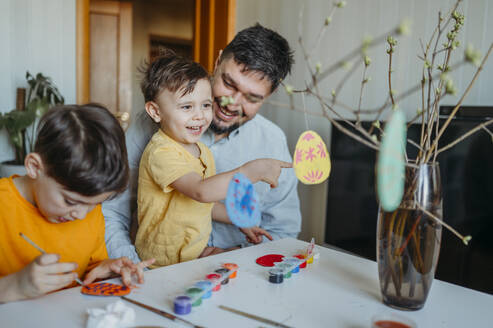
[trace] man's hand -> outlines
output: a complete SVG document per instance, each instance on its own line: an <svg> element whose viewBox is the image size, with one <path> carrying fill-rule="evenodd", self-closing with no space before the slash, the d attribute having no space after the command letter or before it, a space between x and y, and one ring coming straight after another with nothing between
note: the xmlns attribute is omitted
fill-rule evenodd
<svg viewBox="0 0 493 328"><path fill-rule="evenodd" d="M272 241L273 237L265 230L259 227L252 227L248 228L239 228L240 231L246 235L246 239L249 243L258 244L262 242L262 236L264 236L268 238L268 239Z"/></svg>
<svg viewBox="0 0 493 328"><path fill-rule="evenodd" d="M121 275L121 277L123 284L130 287L134 287L132 280L132 276L136 275L138 283L144 283L144 278L143 269L154 263L155 259L146 260L139 263L133 263L128 257L122 257L117 259L107 259L103 261L89 272L84 279L84 284L89 284L98 279L106 278L110 277L114 274Z"/></svg>

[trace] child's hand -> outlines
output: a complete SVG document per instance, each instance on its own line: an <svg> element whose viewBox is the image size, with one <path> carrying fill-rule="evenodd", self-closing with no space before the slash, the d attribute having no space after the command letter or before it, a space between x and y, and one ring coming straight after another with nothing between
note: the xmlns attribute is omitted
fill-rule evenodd
<svg viewBox="0 0 493 328"><path fill-rule="evenodd" d="M268 239L272 241L273 237L265 230L259 227L253 226L255 227L243 228L239 228L240 231L246 235L246 239L249 243L258 244L262 242L262 235L267 237Z"/></svg>
<svg viewBox="0 0 493 328"><path fill-rule="evenodd" d="M77 277L77 273L71 272L77 268L77 263L69 262L58 262L60 257L56 254L42 254L32 261L32 262L17 273L18 290L22 299L38 297L50 292L63 288L71 284Z"/></svg>
<svg viewBox="0 0 493 328"><path fill-rule="evenodd" d="M128 257L122 257L117 259L107 259L103 261L89 272L84 280L84 284L89 284L98 279L106 278L110 277L114 273L120 275L122 280L123 284L130 287L133 287L132 280L132 275L136 275L138 283L144 283L144 278L143 269L154 263L155 259L150 259L136 264L132 262Z"/></svg>
<svg viewBox="0 0 493 328"><path fill-rule="evenodd" d="M261 181L268 183L272 188L277 187L278 183L278 179L281 173L282 168L292 168L292 163L282 161L274 159L258 159L246 163L240 167L240 172L244 174L254 183Z"/></svg>

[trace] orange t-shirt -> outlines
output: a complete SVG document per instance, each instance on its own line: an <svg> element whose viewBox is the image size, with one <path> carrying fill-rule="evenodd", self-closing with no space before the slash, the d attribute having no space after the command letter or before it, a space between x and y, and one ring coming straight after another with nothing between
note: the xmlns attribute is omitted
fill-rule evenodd
<svg viewBox="0 0 493 328"><path fill-rule="evenodd" d="M38 250L31 245L18 234L21 232L48 253L55 253L60 255L60 262L74 262L79 263L76 271L81 279L88 268L92 268L97 263L108 258L104 237L104 218L102 214L101 205L97 205L92 211L88 213L85 219L56 224L48 222L41 214L38 209L21 196L13 182L13 177L0 179L0 278L19 271L41 254Z"/></svg>

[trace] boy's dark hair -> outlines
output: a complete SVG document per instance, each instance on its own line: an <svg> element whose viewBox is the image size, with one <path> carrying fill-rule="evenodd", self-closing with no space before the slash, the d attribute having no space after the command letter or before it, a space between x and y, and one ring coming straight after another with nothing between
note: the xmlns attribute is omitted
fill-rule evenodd
<svg viewBox="0 0 493 328"><path fill-rule="evenodd" d="M242 30L235 35L234 39L224 48L219 61L233 57L236 63L244 65L244 71L259 71L271 81L271 92L275 91L279 84L291 70L292 64L294 63L293 54L286 39L274 31L264 27L257 23L256 25Z"/></svg>
<svg viewBox="0 0 493 328"><path fill-rule="evenodd" d="M68 190L87 196L95 196L107 192L121 192L126 188L129 177L129 171L124 132L119 124L118 120L103 106L96 104L88 104L84 105L65 105L56 107L48 111L42 118L39 125L34 151L41 156L47 174Z"/></svg>
<svg viewBox="0 0 493 328"><path fill-rule="evenodd" d="M171 92L175 92L183 88L182 96L193 91L197 81L210 77L207 72L200 64L187 58L176 55L172 50L165 49L159 57L149 64L146 64L138 70L144 75L141 84L141 89L145 99L145 102L154 101L162 90L166 89Z"/></svg>

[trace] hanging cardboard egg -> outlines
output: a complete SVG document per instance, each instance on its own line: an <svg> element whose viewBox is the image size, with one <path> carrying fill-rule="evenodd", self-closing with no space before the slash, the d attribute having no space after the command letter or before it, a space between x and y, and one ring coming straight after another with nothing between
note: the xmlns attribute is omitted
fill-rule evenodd
<svg viewBox="0 0 493 328"><path fill-rule="evenodd" d="M391 212L395 210L399 205L403 197L405 177L405 155L406 133L406 123L405 116L402 111L397 110L392 116L385 128L383 138L381 142L380 151L378 156L377 169L377 191L380 204L384 211Z"/></svg>
<svg viewBox="0 0 493 328"><path fill-rule="evenodd" d="M296 145L293 161L293 166L297 177L303 184L317 184L321 183L327 179L330 173L331 167L330 157L325 144L320 136L315 132L310 130L304 132L299 138Z"/></svg>

